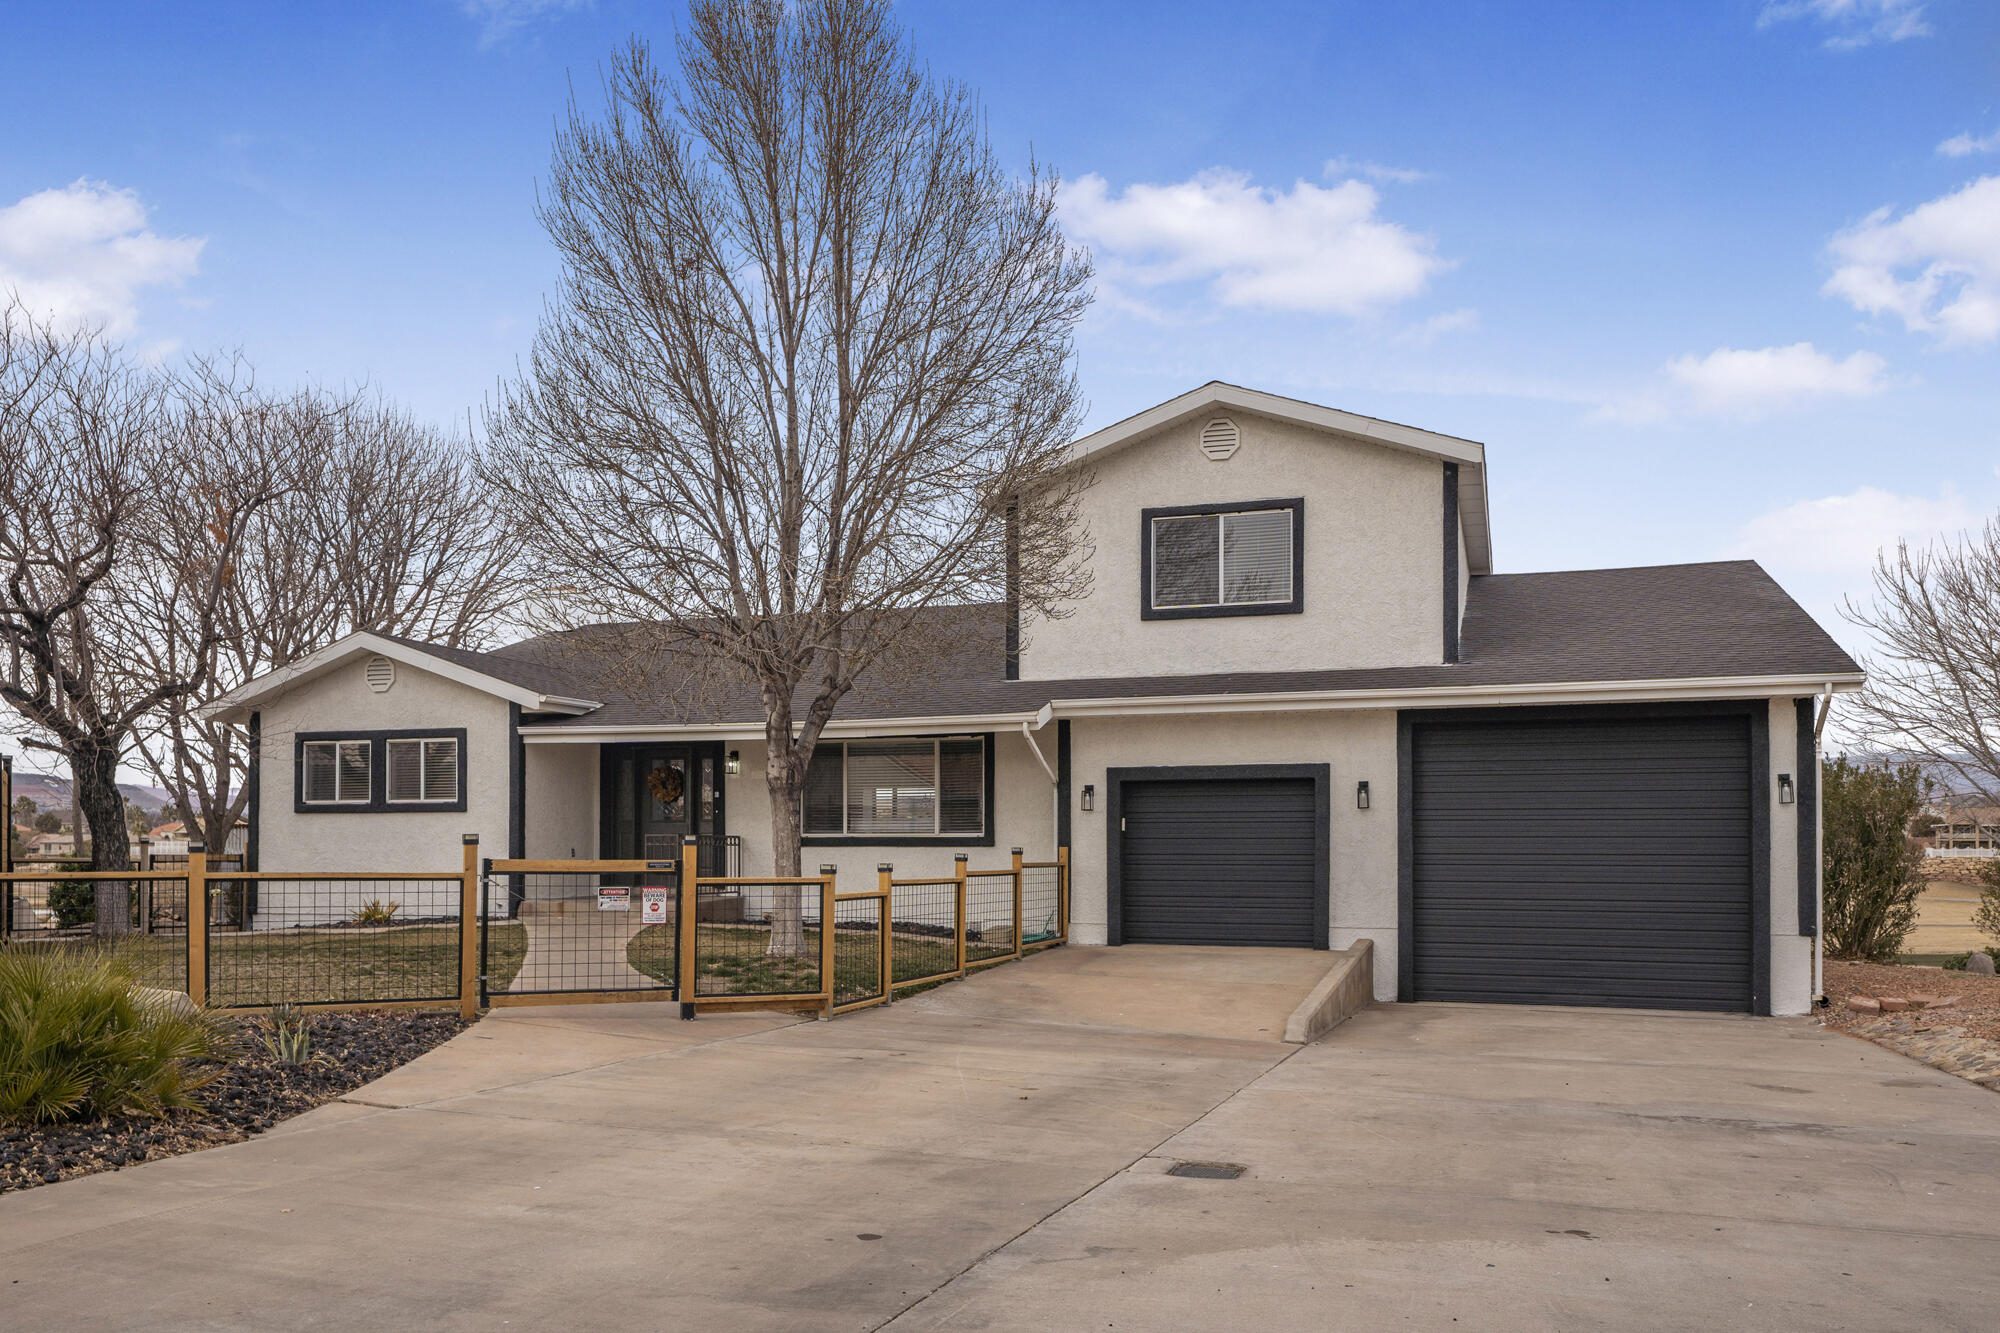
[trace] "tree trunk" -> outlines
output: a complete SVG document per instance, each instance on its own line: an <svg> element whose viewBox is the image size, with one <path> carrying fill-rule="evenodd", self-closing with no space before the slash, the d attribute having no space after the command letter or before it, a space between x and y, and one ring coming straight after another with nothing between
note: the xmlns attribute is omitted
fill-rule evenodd
<svg viewBox="0 0 2000 1333"><path fill-rule="evenodd" d="M795 778L791 749L768 744L767 789L770 797L773 874L777 878L797 877L800 873L800 802L802 781ZM775 957L797 957L805 952L801 886L794 884L773 887L772 931L766 954Z"/></svg>
<svg viewBox="0 0 2000 1333"><path fill-rule="evenodd" d="M116 785L117 748L100 745L85 753L72 755L73 801L91 835L91 870L118 870L130 867L125 802ZM95 887L95 934L106 938L126 934L131 928L130 883L120 880L99 880Z"/></svg>

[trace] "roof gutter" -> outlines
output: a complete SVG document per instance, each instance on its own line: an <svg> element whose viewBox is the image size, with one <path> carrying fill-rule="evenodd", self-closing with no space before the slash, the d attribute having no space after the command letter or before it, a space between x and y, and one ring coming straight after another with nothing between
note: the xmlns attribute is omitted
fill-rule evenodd
<svg viewBox="0 0 2000 1333"><path fill-rule="evenodd" d="M1329 711L1598 702L1639 702L1754 697L1806 693L1822 685L1831 692L1845 693L1860 689L1864 678L1857 674L1835 678L1737 677L1474 686L1450 686L1397 690L1299 691L1225 695L1192 695L1053 700L1053 712L1064 717L1220 714L1244 712Z"/></svg>

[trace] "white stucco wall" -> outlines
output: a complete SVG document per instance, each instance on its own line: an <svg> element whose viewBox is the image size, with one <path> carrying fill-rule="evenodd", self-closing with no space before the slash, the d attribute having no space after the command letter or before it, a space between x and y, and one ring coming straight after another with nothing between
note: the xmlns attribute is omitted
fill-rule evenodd
<svg viewBox="0 0 2000 1333"><path fill-rule="evenodd" d="M385 693L375 694L364 681L365 661L359 660L291 690L261 706L259 859L264 871L451 871L462 867L461 835L476 832L484 856L506 856L508 819L508 703L407 664L398 664L394 685ZM295 742L298 733L449 728L466 729L466 810L462 812L298 812L294 810Z"/></svg>
<svg viewBox="0 0 2000 1333"><path fill-rule="evenodd" d="M1766 798L1769 802L1771 843L1771 983L1772 1009L1775 1014L1803 1014L1810 1011L1813 994L1813 938L1799 934L1798 891L1798 825L1802 807L1795 801L1789 805L1779 803L1777 778L1788 773L1798 783L1797 729L1794 699L1788 697L1769 700L1769 783Z"/></svg>
<svg viewBox="0 0 2000 1333"><path fill-rule="evenodd" d="M1197 764L1324 763L1330 766L1330 878L1329 947L1342 948L1363 937L1374 941L1374 991L1378 1000L1395 1000L1398 908L1396 714L1391 710L1343 712L1076 720L1072 725L1073 801L1086 783L1096 788L1097 810L1072 812L1072 939L1079 944L1104 944L1108 936L1106 771L1111 768ZM1370 782L1370 810L1355 809L1354 787L1362 779Z"/></svg>
<svg viewBox="0 0 2000 1333"><path fill-rule="evenodd" d="M933 846L815 846L809 839L801 854L802 872L813 875L821 864L837 865L838 892L859 892L875 888L878 863L890 862L898 879L952 874L954 851L968 851L970 869L999 869L1010 865L1010 847L1021 846L1029 862L1053 859L1054 806L1052 785L1018 731L994 734L994 839L991 847L967 846L964 839L942 838ZM762 742L731 743L741 753L741 774L724 778L727 830L743 838L743 874L772 874L769 792L764 779L766 748ZM1047 728L1036 737L1052 767L1055 762L1055 729Z"/></svg>
<svg viewBox="0 0 2000 1333"><path fill-rule="evenodd" d="M524 855L530 859L596 858L600 834L600 747L595 744L531 744L524 746Z"/></svg>
<svg viewBox="0 0 2000 1333"><path fill-rule="evenodd" d="M1232 410L1243 444L1229 461L1212 463L1196 446L1205 418L1174 427L1094 461L1095 483L1082 499L1082 515L1093 544L1093 590L1067 618L1025 625L1021 676L1034 679L1112 675L1386 666L1438 662L1442 654L1442 472L1438 459ZM1301 497L1305 497L1304 611L1294 614L1147 621L1140 618L1141 510L1151 507Z"/></svg>

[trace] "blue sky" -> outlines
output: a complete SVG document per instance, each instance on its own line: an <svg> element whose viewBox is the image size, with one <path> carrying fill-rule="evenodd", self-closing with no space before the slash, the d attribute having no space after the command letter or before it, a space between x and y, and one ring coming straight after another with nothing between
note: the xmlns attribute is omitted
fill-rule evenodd
<svg viewBox="0 0 2000 1333"><path fill-rule="evenodd" d="M2000 499L2000 8L1982 0L1725 0L1714 3L1332 3L1213 5L908 0L899 9L932 67L980 90L998 148L1019 164L1032 152L1065 174L1068 224L1098 255L1102 289L1080 338L1082 379L1098 425L1217 377L1480 440L1488 444L1498 566L1522 570L1757 556L1846 643L1859 640L1832 612L1842 592L1863 592L1874 548L1983 521ZM414 0L399 4L15 5L7 18L10 76L0 87L0 277L40 303L101 318L150 352L241 347L271 380L365 381L435 419L461 421L526 350L555 266L532 209L570 82L594 100L597 64L631 31L669 42L679 7L608 0Z"/></svg>

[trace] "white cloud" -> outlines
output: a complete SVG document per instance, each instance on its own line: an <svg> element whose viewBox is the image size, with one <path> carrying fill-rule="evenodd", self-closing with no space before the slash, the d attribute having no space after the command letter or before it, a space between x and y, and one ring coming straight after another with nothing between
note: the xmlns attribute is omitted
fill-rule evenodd
<svg viewBox="0 0 2000 1333"><path fill-rule="evenodd" d="M1871 396L1887 388L1885 361L1873 353L1858 350L1841 359L1803 342L1786 346L1751 349L1719 348L1702 357L1687 353L1664 364L1659 383L1639 393L1604 404L1592 419L1630 424L1650 424L1678 417L1701 416L1756 420L1825 400Z"/></svg>
<svg viewBox="0 0 2000 1333"><path fill-rule="evenodd" d="M1896 314L1910 330L1933 333L1946 343L1988 342L2000 336L2000 176L1987 176L1895 217L1884 207L1833 238L1828 249L1837 266L1823 289L1869 314Z"/></svg>
<svg viewBox="0 0 2000 1333"><path fill-rule="evenodd" d="M460 0L460 12L480 25L479 47L487 49L503 41L524 27L546 16L554 16L594 6L594 0Z"/></svg>
<svg viewBox="0 0 2000 1333"><path fill-rule="evenodd" d="M1955 158L1990 152L2000 151L2000 128L1992 133L1978 138L1970 132L1962 133L1940 143L1936 151L1941 155Z"/></svg>
<svg viewBox="0 0 2000 1333"><path fill-rule="evenodd" d="M1360 176L1375 181L1396 184L1412 184L1434 179L1434 173L1418 169L1395 167L1369 161L1355 161L1350 159L1332 158L1323 165L1323 175L1329 179Z"/></svg>
<svg viewBox="0 0 2000 1333"><path fill-rule="evenodd" d="M1951 535L1976 525L1975 516L1963 497L1948 485L1935 497L1897 494L1868 485L1847 494L1801 500L1755 517L1741 528L1733 554L1757 559L1772 570L1804 574L1840 574L1859 578L1873 567L1878 551L1894 548L1899 539L1921 544L1942 535Z"/></svg>
<svg viewBox="0 0 2000 1333"><path fill-rule="evenodd" d="M1114 197L1103 177L1088 173L1063 187L1060 206L1067 230L1094 250L1103 284L1115 304L1128 299L1120 289L1149 289L1201 282L1212 299L1224 306L1366 315L1421 293L1432 276L1450 265L1434 253L1432 239L1378 216L1379 194L1371 185L1350 179L1325 188L1300 179L1284 193L1258 187L1243 173L1211 168L1184 182L1164 185L1133 184Z"/></svg>
<svg viewBox="0 0 2000 1333"><path fill-rule="evenodd" d="M1454 333L1473 331L1480 324L1477 310L1470 308L1459 308L1432 316L1396 335L1397 342L1426 348L1444 336Z"/></svg>
<svg viewBox="0 0 2000 1333"><path fill-rule="evenodd" d="M1896 42L1929 35L1932 31L1924 17L1922 0L1770 0L1761 11L1756 24L1759 29L1795 19L1815 20L1831 29L1823 44L1831 50L1851 50L1878 42Z"/></svg>
<svg viewBox="0 0 2000 1333"><path fill-rule="evenodd" d="M135 192L82 178L65 188L41 191L0 210L0 296L11 290L36 314L102 325L112 336L127 336L136 325L140 289L157 285L178 286L196 273L206 238L161 236L147 228L147 211Z"/></svg>

